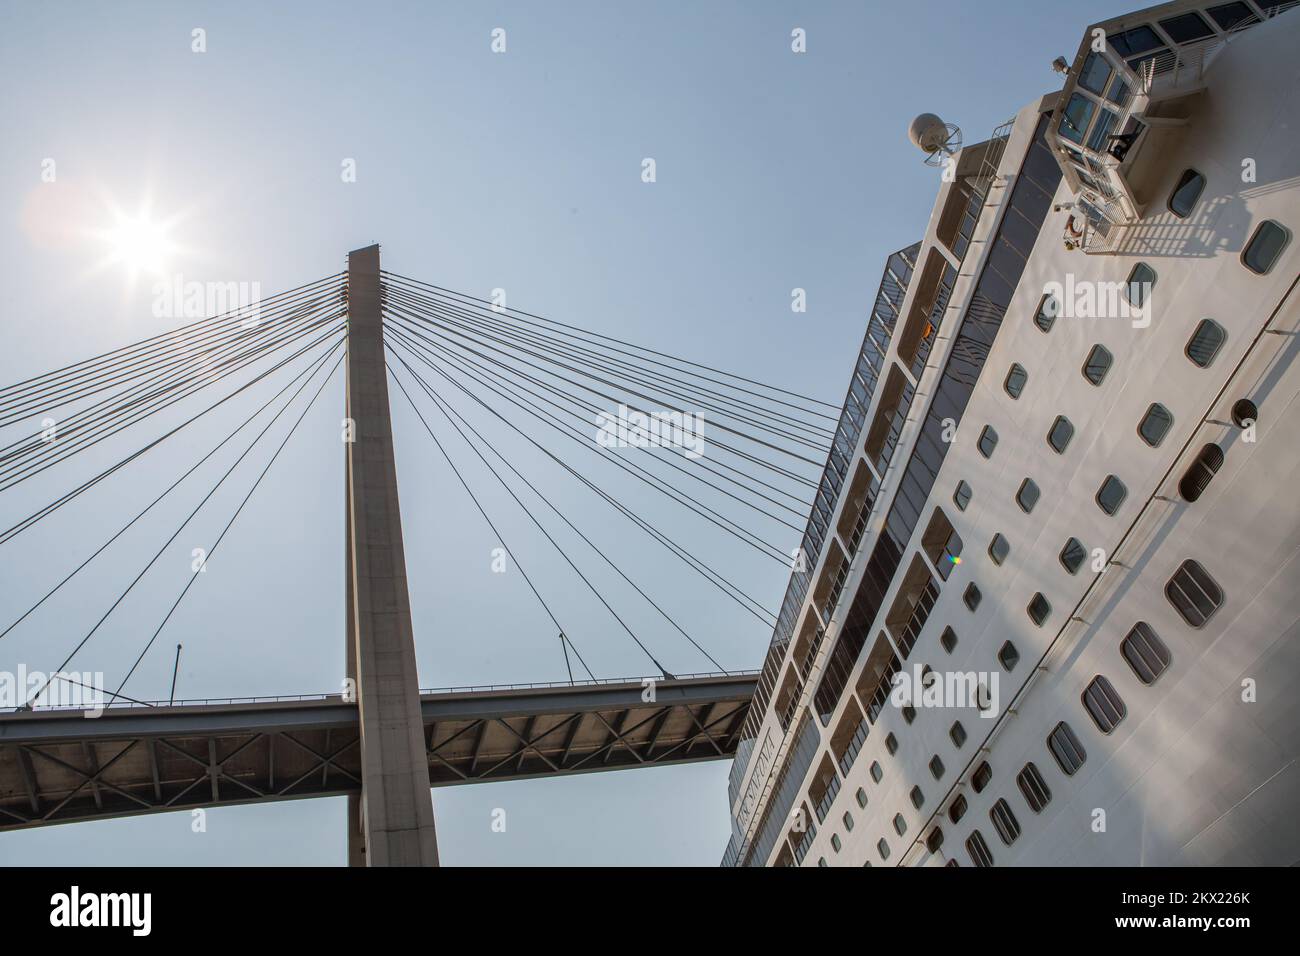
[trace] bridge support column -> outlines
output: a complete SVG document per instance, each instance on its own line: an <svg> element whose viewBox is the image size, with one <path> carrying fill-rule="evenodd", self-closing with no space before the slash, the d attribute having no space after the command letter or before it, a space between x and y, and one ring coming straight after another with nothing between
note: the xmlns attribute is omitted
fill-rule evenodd
<svg viewBox="0 0 1300 956"><path fill-rule="evenodd" d="M360 798L349 797L348 856L350 865L389 866L435 866L438 862L428 764L424 742L393 448L380 301L379 247L375 245L350 252L348 290L347 417L352 421L352 441L347 444L348 671L355 678L360 720L362 791Z"/></svg>

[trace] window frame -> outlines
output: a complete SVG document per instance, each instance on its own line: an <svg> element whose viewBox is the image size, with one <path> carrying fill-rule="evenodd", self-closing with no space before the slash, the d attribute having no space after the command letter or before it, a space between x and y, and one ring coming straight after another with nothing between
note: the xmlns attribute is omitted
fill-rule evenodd
<svg viewBox="0 0 1300 956"><path fill-rule="evenodd" d="M1164 590L1166 598L1185 622L1194 629L1201 630L1226 602L1226 594L1221 586L1200 563L1192 559L1185 559L1167 582ZM1192 605L1200 619L1198 623L1193 621L1170 593L1175 584L1183 575L1210 599L1213 605L1208 612L1202 611L1200 605L1193 601ZM1198 575L1203 575L1206 582L1213 588L1213 592L1207 590L1202 582L1197 579ZM1186 595L1188 591L1180 584L1179 591ZM1217 599L1212 595L1217 592Z"/></svg>
<svg viewBox="0 0 1300 956"><path fill-rule="evenodd" d="M1038 627L1042 627L1050 617L1052 612L1052 605L1042 592L1036 592L1026 607L1026 612L1032 622ZM1041 616L1035 612L1036 605L1042 608Z"/></svg>
<svg viewBox="0 0 1300 956"><path fill-rule="evenodd" d="M1149 406L1137 425L1137 434L1144 443L1153 448L1158 448L1174 425L1174 417L1172 412L1160 402L1153 402ZM1143 428L1157 410L1161 411L1166 419L1164 427L1158 437L1153 441L1144 433Z"/></svg>
<svg viewBox="0 0 1300 956"><path fill-rule="evenodd" d="M1202 319L1197 325L1184 348L1184 354L1193 365L1201 369L1206 369L1211 366L1226 342L1228 337L1226 329L1214 319L1206 317ZM1201 335L1202 329L1211 328L1217 331L1219 338L1217 343L1204 364L1197 361L1192 354L1192 346Z"/></svg>
<svg viewBox="0 0 1300 956"><path fill-rule="evenodd" d="M1047 433L1046 441L1050 449L1059 455L1063 455L1070 445L1075 434L1075 426L1065 415L1057 415ZM1063 444L1058 449L1053 442L1052 436L1062 424L1069 429Z"/></svg>
<svg viewBox="0 0 1300 956"><path fill-rule="evenodd" d="M1086 749L1068 723L1062 720L1055 726L1046 739L1048 749L1062 772L1067 776L1073 776L1086 763L1087 757ZM1071 766L1067 766L1062 756L1063 753L1071 758ZM1069 746L1069 752L1065 751L1063 744ZM1077 752L1077 762L1073 762L1073 757Z"/></svg>
<svg viewBox="0 0 1300 956"><path fill-rule="evenodd" d="M1029 760L1016 777L1018 787L1027 805L1033 813L1038 814L1050 804L1052 797L1051 790L1042 774L1033 762Z"/></svg>
<svg viewBox="0 0 1300 956"><path fill-rule="evenodd" d="M1006 799L1001 797L990 807L989 816L999 837L1006 846L1011 846L1018 838L1022 831L1019 822Z"/></svg>
<svg viewBox="0 0 1300 956"><path fill-rule="evenodd" d="M1241 262L1246 269L1255 275L1262 276L1269 274L1280 259L1292 240L1291 230L1275 220L1267 219L1260 222L1243 248L1240 258ZM1269 226L1274 227L1281 236L1281 241L1273 257L1263 269L1257 269L1248 261L1248 256L1264 229Z"/></svg>
<svg viewBox="0 0 1300 956"><path fill-rule="evenodd" d="M953 502L959 511L965 511L973 497L973 490L969 484L963 479L958 482L953 494ZM964 487L966 493L963 501L960 496Z"/></svg>
<svg viewBox="0 0 1300 956"><path fill-rule="evenodd" d="M1080 369L1080 373L1088 383L1095 387L1101 387L1114 363L1114 355L1110 350L1100 343L1094 343ZM1098 361L1093 360L1095 356L1099 358L1104 355L1105 361L1100 368L1100 374L1094 379L1089 373L1089 369L1098 365Z"/></svg>
<svg viewBox="0 0 1300 956"><path fill-rule="evenodd" d="M1060 303L1052 293L1046 291L1039 302L1033 321L1035 326L1044 334L1049 333L1060 313ZM1050 301L1054 305L1050 312L1045 307Z"/></svg>
<svg viewBox="0 0 1300 956"><path fill-rule="evenodd" d="M1169 196L1166 205L1169 212L1180 219L1186 219L1194 212L1207 183L1206 177L1196 169L1188 167L1180 176ZM1195 179L1199 179L1200 185L1193 196L1186 212L1179 212L1174 205L1174 199L1181 191Z"/></svg>
<svg viewBox="0 0 1300 956"><path fill-rule="evenodd" d="M1122 507L1128 496L1128 490L1123 481L1113 474L1109 474L1099 487L1094 499L1100 510L1108 516L1114 516ZM1107 488L1112 488L1118 486L1120 495L1113 508L1109 510L1102 502L1102 496Z"/></svg>
<svg viewBox="0 0 1300 956"><path fill-rule="evenodd" d="M1016 493L1015 498L1018 507L1026 514L1031 514L1041 496L1041 489L1032 478L1026 477L1021 483ZM1033 494L1033 498L1028 507L1024 504L1023 497L1026 491L1032 488Z"/></svg>
<svg viewBox="0 0 1300 956"><path fill-rule="evenodd" d="M1110 735L1127 716L1127 706L1122 698L1105 675L1097 674L1080 695L1081 702L1101 734Z"/></svg>
<svg viewBox="0 0 1300 956"><path fill-rule="evenodd" d="M1139 681L1146 686L1154 686L1172 663L1172 653L1148 622L1139 620L1130 630L1120 642L1120 654Z"/></svg>
<svg viewBox="0 0 1300 956"><path fill-rule="evenodd" d="M1123 287L1123 295L1131 306L1139 310L1144 310L1149 303L1148 293L1153 290L1158 280L1158 274L1146 261L1139 261L1135 263ZM1139 301L1135 301L1134 294L1135 286L1141 288L1144 284L1149 287L1145 291ZM1150 280L1136 278L1141 270L1150 275Z"/></svg>
<svg viewBox="0 0 1300 956"><path fill-rule="evenodd" d="M994 858L985 839L977 828L965 842L966 850L974 866L978 868L985 868L994 866Z"/></svg>
<svg viewBox="0 0 1300 956"><path fill-rule="evenodd" d="M1029 377L1026 369L1018 363L1012 363L1003 382L1004 391L1014 400L1019 400L1028 382ZM1014 392L1011 384L1014 376L1020 380Z"/></svg>
<svg viewBox="0 0 1300 956"><path fill-rule="evenodd" d="M999 439L998 433L990 424L986 424L983 428L977 440L977 450L986 460L991 458L996 449ZM988 449L984 448L988 442Z"/></svg>
<svg viewBox="0 0 1300 956"><path fill-rule="evenodd" d="M1002 566L1004 562L1009 555L1011 550L1010 542L1000 532L996 532L990 541L988 552L990 559L998 566ZM1002 548L995 550L1000 541L1003 546Z"/></svg>
<svg viewBox="0 0 1300 956"><path fill-rule="evenodd" d="M1077 574L1087 560L1088 556L1088 551L1085 545L1078 539L1072 536L1067 541L1058 556L1058 560L1062 566L1069 574L1073 575ZM1066 562L1066 552L1070 550L1072 544L1076 546L1080 552L1080 556L1076 565L1072 568Z"/></svg>

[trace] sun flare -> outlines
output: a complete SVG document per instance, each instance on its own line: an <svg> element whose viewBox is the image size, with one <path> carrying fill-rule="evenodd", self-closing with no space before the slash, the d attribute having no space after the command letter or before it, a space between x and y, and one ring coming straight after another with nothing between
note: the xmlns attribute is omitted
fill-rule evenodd
<svg viewBox="0 0 1300 956"><path fill-rule="evenodd" d="M163 273L174 247L169 238L167 226L152 219L148 213L144 212L136 216L117 215L115 224L104 232L104 237L110 246L110 263L123 265L133 277L142 274L158 276Z"/></svg>

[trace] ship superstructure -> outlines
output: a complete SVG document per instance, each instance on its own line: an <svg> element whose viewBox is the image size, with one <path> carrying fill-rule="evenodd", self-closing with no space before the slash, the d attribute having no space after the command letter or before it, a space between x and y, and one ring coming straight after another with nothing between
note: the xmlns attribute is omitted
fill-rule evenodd
<svg viewBox="0 0 1300 956"><path fill-rule="evenodd" d="M733 834L723 865L1090 865L1293 864L1300 861L1298 746L1300 657L1300 242L1300 11L1242 0L1226 3L1171 2L1087 27L1061 87L1025 106L990 138L951 155L923 238L888 257L838 429L730 777Z"/></svg>

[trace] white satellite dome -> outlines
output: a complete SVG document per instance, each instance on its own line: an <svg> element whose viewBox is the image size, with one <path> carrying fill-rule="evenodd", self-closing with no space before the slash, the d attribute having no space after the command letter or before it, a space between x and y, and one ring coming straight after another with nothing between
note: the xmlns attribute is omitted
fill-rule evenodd
<svg viewBox="0 0 1300 956"><path fill-rule="evenodd" d="M909 128L909 140L926 154L924 161L927 166L938 167L948 163L961 147L962 141L961 130L956 126L945 122L938 116L932 113L922 113L913 120Z"/></svg>
<svg viewBox="0 0 1300 956"><path fill-rule="evenodd" d="M920 113L911 123L908 133L910 141L927 154L933 153L943 148L950 136L950 131L947 125L936 113Z"/></svg>

